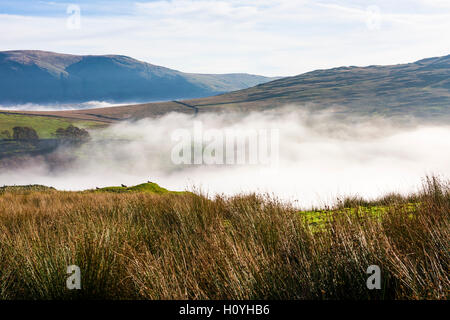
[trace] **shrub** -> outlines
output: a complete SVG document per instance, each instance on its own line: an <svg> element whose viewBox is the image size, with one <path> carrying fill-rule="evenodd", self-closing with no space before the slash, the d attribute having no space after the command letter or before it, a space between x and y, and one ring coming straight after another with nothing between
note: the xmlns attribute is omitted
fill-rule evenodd
<svg viewBox="0 0 450 320"><path fill-rule="evenodd" d="M74 125L69 125L66 129L62 128L58 128L55 133L56 137L60 139L64 139L76 141L86 141L90 139L90 136L87 130L73 126Z"/></svg>
<svg viewBox="0 0 450 320"><path fill-rule="evenodd" d="M14 140L23 141L35 141L39 140L39 137L37 133L33 128L29 127L20 127L18 126L13 128L13 138Z"/></svg>

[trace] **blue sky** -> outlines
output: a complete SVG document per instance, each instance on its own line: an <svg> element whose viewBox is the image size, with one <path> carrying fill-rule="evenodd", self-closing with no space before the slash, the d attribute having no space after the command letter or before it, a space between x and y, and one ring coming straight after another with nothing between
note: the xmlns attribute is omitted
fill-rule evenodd
<svg viewBox="0 0 450 320"><path fill-rule="evenodd" d="M116 0L107 1L103 0L98 1L94 0L66 1L59 1L13 0L2 0L0 3L0 13L29 16L38 16L57 17L65 14L65 11L68 5L72 4L76 4L83 8L84 14L91 16L122 15L127 14L132 14L134 5L138 1Z"/></svg>
<svg viewBox="0 0 450 320"><path fill-rule="evenodd" d="M355 1L351 0L221 0L87 1L56 1L0 0L0 28L4 31L0 35L0 50L35 49L77 54L123 54L152 63L188 72L219 73L244 72L267 75L293 75L316 69L348 65L392 64L412 61L426 57L450 54L450 0ZM80 9L79 19L74 7Z"/></svg>

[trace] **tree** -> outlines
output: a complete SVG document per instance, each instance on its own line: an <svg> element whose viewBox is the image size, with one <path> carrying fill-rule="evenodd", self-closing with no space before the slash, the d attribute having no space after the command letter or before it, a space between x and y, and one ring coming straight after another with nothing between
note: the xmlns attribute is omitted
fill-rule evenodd
<svg viewBox="0 0 450 320"><path fill-rule="evenodd" d="M39 140L39 137L37 133L33 128L29 127L14 127L13 130L13 138L14 140L23 141L35 141Z"/></svg>
<svg viewBox="0 0 450 320"><path fill-rule="evenodd" d="M69 125L66 129L62 128L58 128L55 133L56 137L60 139L76 141L86 141L90 139L90 136L87 130L73 126L74 125Z"/></svg>

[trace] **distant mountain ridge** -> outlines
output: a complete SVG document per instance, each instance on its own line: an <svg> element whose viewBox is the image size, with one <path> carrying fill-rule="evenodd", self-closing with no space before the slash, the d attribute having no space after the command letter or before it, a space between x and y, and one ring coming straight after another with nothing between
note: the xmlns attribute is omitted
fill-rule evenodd
<svg viewBox="0 0 450 320"><path fill-rule="evenodd" d="M121 102L129 101L171 100L187 98L199 98L246 88L275 79L261 76L246 74L202 74L186 73L140 61L126 56L116 55L84 56L32 50L0 51L0 103L58 103L81 102L97 100Z"/></svg>
<svg viewBox="0 0 450 320"><path fill-rule="evenodd" d="M386 66L344 67L314 71L296 76L283 78L254 86L254 87L209 97L172 102L150 103L104 108L54 112L21 112L25 114L55 116L75 119L94 120L105 122L112 122L130 119L137 119L160 116L169 112L180 112L194 114L205 112L243 112L260 111L288 106L294 108L314 111L321 110L343 115L382 116L411 116L417 118L434 120L450 123L450 55L441 57L429 58L410 63Z"/></svg>
<svg viewBox="0 0 450 320"><path fill-rule="evenodd" d="M347 113L391 115L405 115L409 114L421 117L445 115L450 115L450 55L424 59L411 63L383 66L374 65L365 67L341 67L330 69L318 70L257 85L257 86L217 96L190 100L189 103L197 108L199 112L214 109L258 110L274 108L287 105L295 105L299 107L304 107L308 106L313 109L337 109Z"/></svg>

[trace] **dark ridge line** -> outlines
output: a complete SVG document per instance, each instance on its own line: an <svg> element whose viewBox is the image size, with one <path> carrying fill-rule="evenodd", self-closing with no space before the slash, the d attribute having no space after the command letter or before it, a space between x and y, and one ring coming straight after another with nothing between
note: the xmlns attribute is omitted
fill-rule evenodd
<svg viewBox="0 0 450 320"><path fill-rule="evenodd" d="M174 100L175 101L171 101L173 102L184 106L194 110L194 115L197 115L198 111L198 108L196 106L190 105L186 103Z"/></svg>
<svg viewBox="0 0 450 320"><path fill-rule="evenodd" d="M245 100L239 100L227 102L209 103L203 104L199 104L198 107L195 107L196 108L200 107L209 106L225 105L230 104L242 103L246 103L264 100L269 99L275 97L282 97L286 94L282 93L284 94L277 94L271 95L268 97L256 98ZM175 102L181 103L182 102L174 101Z"/></svg>
<svg viewBox="0 0 450 320"><path fill-rule="evenodd" d="M79 113L82 114L93 116L99 118L111 120L121 121L125 120L129 120L131 118L118 118L106 116L97 114L89 113Z"/></svg>
<svg viewBox="0 0 450 320"><path fill-rule="evenodd" d="M70 119L70 117L67 117L54 115L48 114L50 115L40 114L33 114L20 112L12 111L0 111L0 114L13 115L20 115L29 116L46 117L61 118L65 118ZM38 110L37 112L39 112Z"/></svg>

